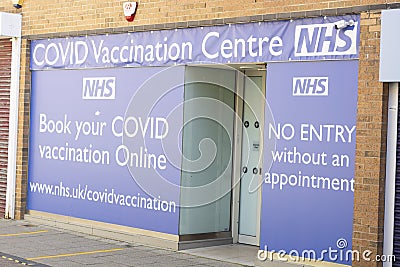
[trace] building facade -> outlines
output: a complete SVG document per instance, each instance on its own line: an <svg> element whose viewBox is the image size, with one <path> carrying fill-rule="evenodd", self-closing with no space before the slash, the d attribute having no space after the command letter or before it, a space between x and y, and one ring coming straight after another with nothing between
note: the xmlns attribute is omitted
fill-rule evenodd
<svg viewBox="0 0 400 267"><path fill-rule="evenodd" d="M336 250L320 258L323 262L306 262L315 266L345 265L360 266L383 266L378 257L384 255L385 184L387 175L387 144L389 83L379 80L381 16L383 10L400 8L400 4L383 1L198 1L139 1L133 23L126 21L122 1L71 1L67 4L43 0L33 2L26 0L20 10L14 10L11 3L1 3L0 11L22 14L22 34L19 99L16 143L15 218L28 218L68 228L177 249L239 242L259 246L261 251L277 252L282 249L291 262L313 250L319 256L326 250ZM257 264L268 266L270 254L261 253ZM361 253L359 258L347 257L355 251Z"/></svg>

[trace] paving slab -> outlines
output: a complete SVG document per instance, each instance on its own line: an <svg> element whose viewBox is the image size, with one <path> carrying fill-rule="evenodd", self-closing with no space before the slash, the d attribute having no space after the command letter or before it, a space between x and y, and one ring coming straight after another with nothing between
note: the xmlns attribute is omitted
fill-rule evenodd
<svg viewBox="0 0 400 267"><path fill-rule="evenodd" d="M26 266L45 267L49 266L60 267L91 266L101 267L122 266L120 267L131 266L139 267L146 266L150 266L177 267L181 266L228 267L233 267L246 266L207 258L202 255L201 256L164 249L160 249L137 244L118 241L51 227L47 226L37 225L24 221L20 221L0 219L0 267L16 267Z"/></svg>

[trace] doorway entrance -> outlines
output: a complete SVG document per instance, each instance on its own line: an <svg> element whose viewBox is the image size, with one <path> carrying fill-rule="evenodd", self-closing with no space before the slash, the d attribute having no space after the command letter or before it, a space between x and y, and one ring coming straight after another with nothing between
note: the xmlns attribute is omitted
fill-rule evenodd
<svg viewBox="0 0 400 267"><path fill-rule="evenodd" d="M262 160L265 96L266 70L258 65L254 65L249 69L215 66L187 66L185 70L185 93L183 139L182 148L183 154L181 182L179 233L182 247L205 246L212 244L240 243L254 245L259 245L262 172Z"/></svg>

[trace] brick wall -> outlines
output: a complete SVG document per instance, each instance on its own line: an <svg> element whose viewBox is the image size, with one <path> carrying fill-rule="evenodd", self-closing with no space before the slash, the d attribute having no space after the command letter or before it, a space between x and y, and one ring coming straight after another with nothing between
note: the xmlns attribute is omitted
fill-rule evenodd
<svg viewBox="0 0 400 267"><path fill-rule="evenodd" d="M0 2L0 12L16 13L20 13L12 6L12 4L11 0L9 1L5 0Z"/></svg>
<svg viewBox="0 0 400 267"><path fill-rule="evenodd" d="M20 82L19 105L18 134L17 161L16 184L16 196L15 219L23 219L25 214L27 194L28 168L28 159L29 137L30 94L31 86L31 78L29 68L30 63L29 58L30 52L29 47L29 41L23 38L21 46L21 71Z"/></svg>
<svg viewBox="0 0 400 267"><path fill-rule="evenodd" d="M369 249L375 254L382 254L385 162L386 141L387 87L378 82L379 57L380 19L379 9L384 9L386 1L381 0L337 1L277 0L234 0L228 1L218 0L210 1L172 0L168 1L152 0L139 0L138 12L134 22L128 23L123 16L122 1L68 0L63 1L37 0L26 0L22 9L17 11L11 5L9 0L0 2L0 11L21 12L23 16L23 36L30 39L71 35L96 34L118 31L149 30L142 25L160 25L152 28L165 28L182 27L232 22L243 22L253 20L264 20L285 19L325 15L337 15L349 13L361 13L361 31L359 71L359 87L356 147L355 193L353 248L362 251ZM29 60L29 42L25 39L22 46L20 107L18 146L17 195L16 218L23 218L25 210L27 178L28 154L30 83ZM353 266L381 266L375 262L354 262ZM399 3L391 8L400 7Z"/></svg>
<svg viewBox="0 0 400 267"><path fill-rule="evenodd" d="M137 25L142 25L189 21L205 20L269 14L339 8L373 4L386 4L386 0L353 0L331 1L325 0L321 1L291 0L208 0L138 0L139 4L138 11L134 23L127 23L124 17L121 0L100 1L90 0L66 0L62 1L44 0L26 0L21 11L23 15L23 35L31 35L58 32L79 31L108 28L114 28ZM1 5L8 9L12 0L5 0L0 5L1 12Z"/></svg>
<svg viewBox="0 0 400 267"><path fill-rule="evenodd" d="M362 251L369 250L373 252L372 257L376 254L382 255L383 233L384 203L385 169L386 159L387 102L388 94L388 88L378 81L379 77L380 21L380 12L367 12L361 14L361 24L359 73L358 104L356 149L355 191L354 210L353 241L353 248ZM362 262L354 262L353 266L367 267L370 266L381 266L381 263L360 261Z"/></svg>

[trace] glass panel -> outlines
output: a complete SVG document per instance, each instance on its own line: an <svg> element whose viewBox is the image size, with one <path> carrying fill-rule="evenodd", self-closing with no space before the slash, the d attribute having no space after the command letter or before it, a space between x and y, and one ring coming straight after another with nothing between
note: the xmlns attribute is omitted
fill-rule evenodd
<svg viewBox="0 0 400 267"><path fill-rule="evenodd" d="M214 68L196 67L187 67L185 73L185 94L183 140L183 152L181 186L181 202L179 231L180 235L230 231L231 182L232 160L232 143L234 107L235 72L231 70L226 70Z"/></svg>
<svg viewBox="0 0 400 267"><path fill-rule="evenodd" d="M257 228L257 215L259 200L259 190L257 190L259 178L260 166L261 168L260 158L261 142L260 144L261 130L264 127L261 121L263 109L263 99L260 91L262 87L262 77L246 77L245 79L243 117L243 131L242 154L242 173L240 191L239 229L239 235L256 236Z"/></svg>

